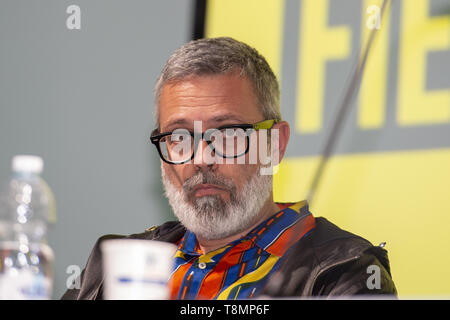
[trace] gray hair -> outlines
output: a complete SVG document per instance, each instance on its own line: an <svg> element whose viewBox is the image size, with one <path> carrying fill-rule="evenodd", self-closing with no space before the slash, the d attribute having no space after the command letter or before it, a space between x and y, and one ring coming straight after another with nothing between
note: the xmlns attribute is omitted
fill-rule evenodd
<svg viewBox="0 0 450 320"><path fill-rule="evenodd" d="M280 93L277 79L264 57L257 52L257 50L244 43L228 37L202 39L191 41L178 49L172 54L166 63L155 86L155 127L159 129L159 101L162 89L167 83L179 81L192 76L213 75L218 75L230 73L238 71L240 75L248 78L253 85L264 119L264 120L273 119L281 120L280 101Z"/></svg>

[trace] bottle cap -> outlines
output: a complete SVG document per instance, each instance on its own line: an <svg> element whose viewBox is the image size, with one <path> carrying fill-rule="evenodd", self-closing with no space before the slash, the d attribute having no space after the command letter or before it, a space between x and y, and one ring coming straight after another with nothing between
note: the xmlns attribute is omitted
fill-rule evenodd
<svg viewBox="0 0 450 320"><path fill-rule="evenodd" d="M13 157L12 162L12 170L15 172L27 172L32 173L39 174L42 172L43 168L43 160L41 157L32 155L18 155Z"/></svg>

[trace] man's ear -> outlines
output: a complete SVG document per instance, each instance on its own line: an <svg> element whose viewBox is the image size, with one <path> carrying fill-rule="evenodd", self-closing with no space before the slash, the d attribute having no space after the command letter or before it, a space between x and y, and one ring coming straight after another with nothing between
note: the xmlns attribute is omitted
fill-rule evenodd
<svg viewBox="0 0 450 320"><path fill-rule="evenodd" d="M278 169L278 165L281 161L284 156L287 146L290 134L290 129L289 124L285 121L281 121L273 126L271 130L270 137L270 151L271 155L270 160L270 167L263 166L260 170L260 175L273 175L277 173Z"/></svg>
<svg viewBox="0 0 450 320"><path fill-rule="evenodd" d="M280 121L271 128L273 129L277 129L278 134L273 135L276 137L278 135L278 141L275 142L274 147L278 147L278 159L274 159L275 161L278 160L277 163L273 163L273 165L277 165L280 163L284 156L286 150L290 135L290 127L288 122L284 121Z"/></svg>

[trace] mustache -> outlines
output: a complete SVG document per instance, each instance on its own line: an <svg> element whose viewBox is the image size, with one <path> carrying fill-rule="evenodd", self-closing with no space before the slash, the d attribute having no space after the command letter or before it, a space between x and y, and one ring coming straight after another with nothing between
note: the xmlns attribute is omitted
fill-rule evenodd
<svg viewBox="0 0 450 320"><path fill-rule="evenodd" d="M191 196L194 192L195 187L200 184L213 184L223 188L231 192L231 194L234 194L236 190L236 187L232 180L224 177L212 171L200 171L194 175L186 180L183 184L183 190L187 196Z"/></svg>

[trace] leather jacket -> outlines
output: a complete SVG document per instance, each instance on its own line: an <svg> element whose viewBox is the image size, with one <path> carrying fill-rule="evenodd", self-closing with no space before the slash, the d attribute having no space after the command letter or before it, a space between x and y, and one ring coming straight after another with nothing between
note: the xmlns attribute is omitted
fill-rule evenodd
<svg viewBox="0 0 450 320"><path fill-rule="evenodd" d="M279 269L270 279L262 292L262 296L273 297L347 297L357 295L387 294L395 297L397 292L391 275L387 251L380 246L374 246L368 241L358 236L339 228L324 218L318 217L316 221L316 227L292 247L285 255L288 255ZM186 230L179 222L171 221L157 227L148 228L145 232L128 236L118 235L105 235L98 239L89 257L85 268L81 274L81 285L79 289L68 289L61 299L86 299L91 300L102 299L103 285L102 262L100 243L105 240L121 238L155 240L175 243L182 238ZM379 276L378 283L372 283L373 276Z"/></svg>

